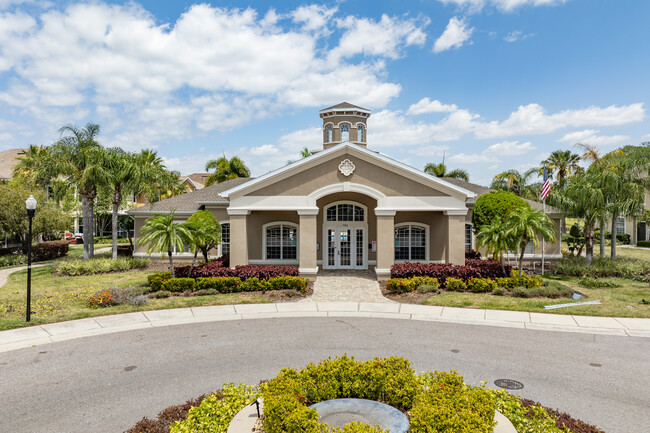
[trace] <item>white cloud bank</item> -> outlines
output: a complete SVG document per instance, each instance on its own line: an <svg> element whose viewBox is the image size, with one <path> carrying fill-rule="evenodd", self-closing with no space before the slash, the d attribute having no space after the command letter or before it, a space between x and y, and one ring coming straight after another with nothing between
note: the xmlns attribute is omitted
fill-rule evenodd
<svg viewBox="0 0 650 433"><path fill-rule="evenodd" d="M577 131L566 134L557 141L569 143L569 144L584 143L597 146L605 146L619 144L630 140L630 137L625 135L602 136L596 135L601 131L593 129L589 129L581 131Z"/></svg>
<svg viewBox="0 0 650 433"><path fill-rule="evenodd" d="M474 30L473 26L470 29L464 19L460 19L456 17L452 17L443 33L435 42L433 50L436 54L453 48L461 48L465 42L469 40Z"/></svg>
<svg viewBox="0 0 650 433"><path fill-rule="evenodd" d="M494 7L504 12L511 12L521 7L528 6L550 6L561 5L567 2L569 0L437 0L444 4L450 4L465 8L473 12L479 12L484 8L489 6Z"/></svg>

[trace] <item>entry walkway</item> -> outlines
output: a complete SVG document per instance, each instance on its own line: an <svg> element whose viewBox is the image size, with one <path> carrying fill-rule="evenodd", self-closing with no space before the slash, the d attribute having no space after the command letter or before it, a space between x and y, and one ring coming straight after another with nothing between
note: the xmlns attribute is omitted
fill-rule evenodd
<svg viewBox="0 0 650 433"><path fill-rule="evenodd" d="M385 298L382 294L374 272L367 270L324 270L320 269L318 273L313 288L314 292L312 296L299 302L361 302L384 303L393 303L394 301Z"/></svg>

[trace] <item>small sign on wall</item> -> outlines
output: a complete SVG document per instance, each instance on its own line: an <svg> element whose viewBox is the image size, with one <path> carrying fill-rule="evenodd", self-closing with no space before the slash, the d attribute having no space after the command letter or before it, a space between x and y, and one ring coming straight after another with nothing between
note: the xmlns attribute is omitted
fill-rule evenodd
<svg viewBox="0 0 650 433"><path fill-rule="evenodd" d="M377 241L372 241L371 247L371 251L374 252L378 251L377 250Z"/></svg>

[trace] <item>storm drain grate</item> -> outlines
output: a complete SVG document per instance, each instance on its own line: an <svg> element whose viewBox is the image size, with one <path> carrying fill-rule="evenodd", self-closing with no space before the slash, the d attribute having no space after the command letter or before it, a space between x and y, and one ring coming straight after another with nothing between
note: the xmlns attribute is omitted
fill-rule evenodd
<svg viewBox="0 0 650 433"><path fill-rule="evenodd" d="M494 384L499 387L502 388L510 390L516 390L523 389L524 387L523 383L510 379L499 379L494 381Z"/></svg>

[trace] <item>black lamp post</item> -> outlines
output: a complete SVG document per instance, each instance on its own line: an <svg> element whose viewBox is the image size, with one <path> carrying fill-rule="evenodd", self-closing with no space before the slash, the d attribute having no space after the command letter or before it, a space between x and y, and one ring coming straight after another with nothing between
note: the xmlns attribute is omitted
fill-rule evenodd
<svg viewBox="0 0 650 433"><path fill-rule="evenodd" d="M31 314L31 263L32 241L32 222L35 212L37 204L37 200L31 195L26 201L26 205L27 213L29 219L28 242L28 255L27 278L27 290L26 321L29 322Z"/></svg>

